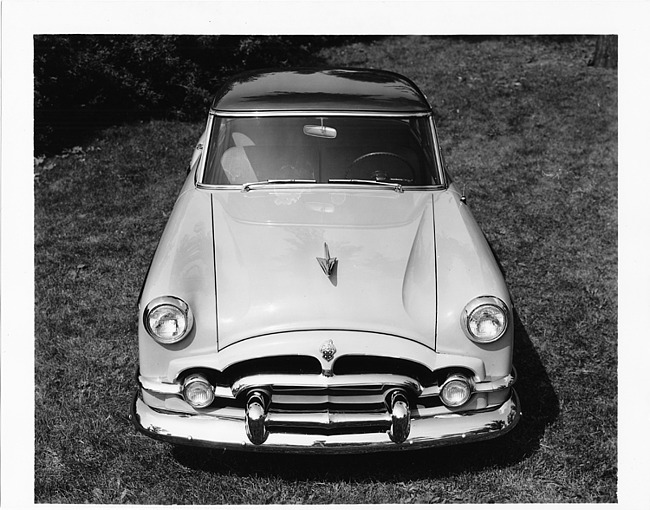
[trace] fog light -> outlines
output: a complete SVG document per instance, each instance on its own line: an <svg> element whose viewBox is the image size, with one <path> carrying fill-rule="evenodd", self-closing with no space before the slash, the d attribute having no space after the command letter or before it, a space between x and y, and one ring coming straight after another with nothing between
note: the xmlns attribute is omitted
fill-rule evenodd
<svg viewBox="0 0 650 510"><path fill-rule="evenodd" d="M202 376L197 374L193 374L186 378L183 387L183 395L185 400L194 408L204 408L210 405L214 399L214 392L212 387L208 381Z"/></svg>
<svg viewBox="0 0 650 510"><path fill-rule="evenodd" d="M443 384L440 391L440 397L444 405L448 407L459 407L466 403L470 398L472 391L472 386L467 378L458 374L456 374L449 377Z"/></svg>

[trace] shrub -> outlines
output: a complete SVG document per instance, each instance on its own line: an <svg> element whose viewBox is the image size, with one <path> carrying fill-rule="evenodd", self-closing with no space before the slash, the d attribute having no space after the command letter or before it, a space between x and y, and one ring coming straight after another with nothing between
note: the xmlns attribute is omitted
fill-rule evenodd
<svg viewBox="0 0 650 510"><path fill-rule="evenodd" d="M168 35L162 36L142 35L134 36L112 35L41 35L34 38L35 112L35 150L37 154L48 153L76 142L91 129L121 122L145 118L172 118L184 120L194 120L203 115L212 95L227 76L245 69L313 65L320 63L314 55L318 47L342 40L336 37L258 36L190 36Z"/></svg>

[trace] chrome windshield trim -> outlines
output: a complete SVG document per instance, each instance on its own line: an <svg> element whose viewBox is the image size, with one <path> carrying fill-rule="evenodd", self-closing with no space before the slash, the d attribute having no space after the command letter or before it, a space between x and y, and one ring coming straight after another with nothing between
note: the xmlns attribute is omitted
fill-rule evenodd
<svg viewBox="0 0 650 510"><path fill-rule="evenodd" d="M348 183L334 183L330 182L316 183L299 183L270 183L262 187L265 189L271 189L282 188L283 190L292 189L324 189L324 188L365 190L366 191L370 189L377 190L377 186L371 183L367 185ZM243 184L234 184L224 185L208 184L197 182L195 188L208 191L233 191L242 192ZM402 192L413 191L442 191L446 189L446 186L439 184L431 185L409 186L402 185ZM398 183L388 183L394 185Z"/></svg>
<svg viewBox="0 0 650 510"><path fill-rule="evenodd" d="M371 117L432 117L432 111L396 111L392 112L388 111L362 111L308 110L285 111L283 110L258 111L230 111L210 109L210 115L221 117L248 117L252 118L265 117L274 117L301 116L310 117L326 116Z"/></svg>
<svg viewBox="0 0 650 510"><path fill-rule="evenodd" d="M205 135L204 150L201 151L199 167L195 173L195 185L198 189L201 186L204 178L205 169L207 162L207 157L209 152L213 126L214 122L214 115L209 115L207 121Z"/></svg>
<svg viewBox="0 0 650 510"><path fill-rule="evenodd" d="M435 121L432 114L429 118L430 128L431 126L430 132L432 140L433 146L434 158L435 156L436 169L438 173L438 179L442 186L446 189L449 184L447 181L443 161L441 149L438 137L437 129Z"/></svg>
<svg viewBox="0 0 650 510"><path fill-rule="evenodd" d="M317 117L321 116L338 117L360 117L411 118L428 117L431 128L431 135L436 168L440 184L419 186L410 186L405 189L446 189L448 185L445 177L435 123L432 111L398 112L389 112L367 111L360 112L352 111L294 111L232 112L210 109L206 127L204 148L201 152L199 166L195 174L194 184L197 189L228 189L232 187L240 189L242 185L213 185L204 183L205 170L210 149L210 145L215 117L231 117L250 118L265 117L310 116ZM315 183L321 185L326 183Z"/></svg>

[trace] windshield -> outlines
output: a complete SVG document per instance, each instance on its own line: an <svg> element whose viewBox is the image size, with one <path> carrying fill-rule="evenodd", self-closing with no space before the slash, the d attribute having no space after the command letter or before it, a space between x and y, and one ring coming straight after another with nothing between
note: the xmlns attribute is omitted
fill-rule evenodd
<svg viewBox="0 0 650 510"><path fill-rule="evenodd" d="M422 186L440 184L434 157L429 117L304 116L300 117L227 117L215 116L202 183L212 185L233 185L268 181L334 183L373 181L399 184L403 186Z"/></svg>

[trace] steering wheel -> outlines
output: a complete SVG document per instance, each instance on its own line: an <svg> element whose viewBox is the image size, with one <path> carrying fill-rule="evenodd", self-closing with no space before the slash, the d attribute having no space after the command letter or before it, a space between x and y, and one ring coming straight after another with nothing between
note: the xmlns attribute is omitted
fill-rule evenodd
<svg viewBox="0 0 650 510"><path fill-rule="evenodd" d="M411 177L414 177L416 173L415 169L407 159L395 153L387 151L372 151L374 152L369 152L358 157L349 165L347 169L346 176L349 176L350 172L354 166L369 158L374 157L384 156L396 158L405 164L408 168L411 173ZM375 177L378 177L378 172L375 172ZM387 174L385 178L389 178Z"/></svg>

